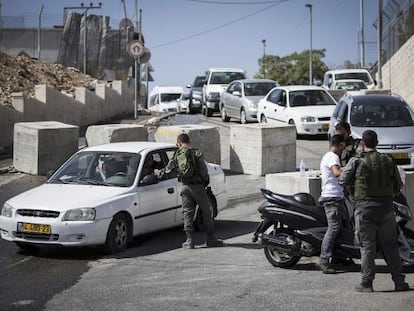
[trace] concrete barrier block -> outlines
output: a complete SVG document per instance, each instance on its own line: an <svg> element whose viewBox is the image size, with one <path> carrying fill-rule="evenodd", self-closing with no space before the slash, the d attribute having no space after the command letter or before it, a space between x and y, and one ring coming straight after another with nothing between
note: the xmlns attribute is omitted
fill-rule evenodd
<svg viewBox="0 0 414 311"><path fill-rule="evenodd" d="M81 117L79 125L86 125L93 124L102 120L106 119L102 108L103 108L104 103L103 99L84 87L75 87L75 99L81 103L85 105L84 112Z"/></svg>
<svg viewBox="0 0 414 311"><path fill-rule="evenodd" d="M3 153L7 148L12 146L13 142L13 128L15 123L22 121L23 114L7 106L0 104L0 153Z"/></svg>
<svg viewBox="0 0 414 311"><path fill-rule="evenodd" d="M321 180L319 176L319 171L314 171L309 174L308 172L306 176L300 176L300 173L295 171L296 172L287 172L271 174L265 174L265 188L277 193L291 195L296 193L303 192L311 194L316 201L317 202L320 196L321 190Z"/></svg>
<svg viewBox="0 0 414 311"><path fill-rule="evenodd" d="M79 127L54 121L45 121L43 122L20 122L15 124L14 129L13 156L13 164L16 170L26 173L36 175L46 175L48 171L57 169L62 164L74 153L78 150L78 145Z"/></svg>
<svg viewBox="0 0 414 311"><path fill-rule="evenodd" d="M133 90L128 86L128 82L126 81L119 80L115 80L113 81L112 82L112 89L118 93L121 97L122 101L120 103L122 107L122 112L129 112L133 113L134 106L133 103L134 97Z"/></svg>
<svg viewBox="0 0 414 311"><path fill-rule="evenodd" d="M159 127L154 134L155 141L160 142L176 143L177 136L182 133L186 133L189 135L192 146L199 149L203 153L205 158L207 162L218 164L221 164L221 155L220 136L217 127L211 126L188 124L190 125L164 126Z"/></svg>
<svg viewBox="0 0 414 311"><path fill-rule="evenodd" d="M20 92L15 92L17 93L12 93L12 105L14 109L22 114L22 119L26 122L40 121L44 120L45 115L47 115L47 107L45 103L38 100L32 97L27 97L24 93Z"/></svg>
<svg viewBox="0 0 414 311"><path fill-rule="evenodd" d="M43 120L51 120L58 121L69 124L79 124L79 121L84 113L84 105L73 98L56 90L56 89L47 85L35 85L35 98L44 103L46 103L46 111L47 113Z"/></svg>
<svg viewBox="0 0 414 311"><path fill-rule="evenodd" d="M235 173L243 173L255 175L263 175L273 173L291 171L295 170L296 162L296 134L295 127L287 125L246 124L244 125L231 125L230 134L230 170Z"/></svg>
<svg viewBox="0 0 414 311"><path fill-rule="evenodd" d="M97 96L101 97L104 101L103 110L106 116L107 121L108 120L122 113L123 111L122 102L122 98L119 93L112 89L108 87L103 83L97 83L96 85L95 92Z"/></svg>
<svg viewBox="0 0 414 311"><path fill-rule="evenodd" d="M85 136L88 146L93 146L102 144L118 142L135 141L148 141L148 133L146 128L144 125L130 124L108 124L106 125L102 125L90 126L87 128Z"/></svg>

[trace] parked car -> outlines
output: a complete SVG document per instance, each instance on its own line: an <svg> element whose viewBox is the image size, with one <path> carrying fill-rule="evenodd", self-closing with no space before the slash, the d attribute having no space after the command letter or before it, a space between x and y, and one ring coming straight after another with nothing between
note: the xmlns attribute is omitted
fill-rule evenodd
<svg viewBox="0 0 414 311"><path fill-rule="evenodd" d="M366 84L369 89L376 89L376 81L372 77L368 70L364 69L339 69L337 70L330 70L325 73L322 86L328 89L333 89L334 82L338 80L355 79L363 80Z"/></svg>
<svg viewBox="0 0 414 311"><path fill-rule="evenodd" d="M186 87L190 89L189 108L189 113L201 113L202 109L203 91L203 87L206 77L204 76L196 76L192 85L190 85Z"/></svg>
<svg viewBox="0 0 414 311"><path fill-rule="evenodd" d="M181 113L190 113L190 93L182 93L179 99L178 100L178 112Z"/></svg>
<svg viewBox="0 0 414 311"><path fill-rule="evenodd" d="M379 142L377 149L380 152L388 154L402 164L409 163L410 156L414 151L414 112L401 96L396 95L386 94L376 94L358 95L345 94L339 100L330 120L329 137L335 133L335 125L340 121L345 121L349 123L351 128L351 133L354 138L362 138L362 133L369 128L377 133Z"/></svg>
<svg viewBox="0 0 414 311"><path fill-rule="evenodd" d="M123 142L85 148L77 152L50 177L45 184L18 195L8 200L1 209L0 222L1 239L14 242L21 248L31 248L39 244L70 246L103 245L105 250L109 253L119 252L126 248L128 242L137 235L172 227L183 225L181 195L180 197L181 185L174 174L157 174L167 163L177 149L174 144L151 142ZM224 173L219 165L207 163L212 193L210 197L215 215L226 206L228 200ZM151 171L144 167L144 163L151 163Z"/></svg>
<svg viewBox="0 0 414 311"><path fill-rule="evenodd" d="M226 90L220 95L220 109L222 120L227 123L232 118L238 119L242 125L248 122L257 122L257 107L258 101L266 95L270 90L278 85L277 81L262 79L245 79L241 80L236 80L230 83Z"/></svg>
<svg viewBox="0 0 414 311"><path fill-rule="evenodd" d="M210 68L206 73L206 79L203 86L203 111L206 116L209 117L213 114L213 112L219 111L220 96L223 91L227 88L228 84L235 80L246 79L246 74L245 70L238 68Z"/></svg>
<svg viewBox="0 0 414 311"><path fill-rule="evenodd" d="M302 86L282 86L274 88L262 99L258 102L258 118L261 123L271 123L282 122L295 125L297 134L302 135L310 135L327 134L329 127L329 121L335 107L336 102L333 98L324 88L316 86Z"/></svg>
<svg viewBox="0 0 414 311"><path fill-rule="evenodd" d="M343 80L336 80L332 85L332 90L342 90L347 92L351 94L356 94L354 95L361 94L362 96L363 92L361 92L368 89L368 88L366 84L363 80L355 79L347 79Z"/></svg>
<svg viewBox="0 0 414 311"><path fill-rule="evenodd" d="M150 93L148 101L148 109L152 111L161 112L178 112L178 101L183 93L183 87L177 86L155 86Z"/></svg>

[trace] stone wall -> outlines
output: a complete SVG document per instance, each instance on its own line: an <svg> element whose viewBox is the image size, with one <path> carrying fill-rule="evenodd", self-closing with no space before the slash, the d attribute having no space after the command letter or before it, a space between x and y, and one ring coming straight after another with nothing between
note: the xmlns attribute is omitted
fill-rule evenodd
<svg viewBox="0 0 414 311"><path fill-rule="evenodd" d="M414 110L414 80L412 77L414 70L414 36L412 36L392 57L382 68L382 80L384 89L391 89L392 92L402 96Z"/></svg>

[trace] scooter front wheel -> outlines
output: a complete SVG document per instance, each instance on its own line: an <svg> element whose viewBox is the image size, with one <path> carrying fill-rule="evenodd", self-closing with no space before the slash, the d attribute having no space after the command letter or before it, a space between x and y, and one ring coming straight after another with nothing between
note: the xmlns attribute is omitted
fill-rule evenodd
<svg viewBox="0 0 414 311"><path fill-rule="evenodd" d="M293 266L300 260L301 256L296 256L289 254L288 250L285 251L281 251L280 248L276 248L271 246L266 245L264 248L265 257L273 266L283 268L287 268ZM275 232L275 238L282 239L286 239L292 236L285 232Z"/></svg>

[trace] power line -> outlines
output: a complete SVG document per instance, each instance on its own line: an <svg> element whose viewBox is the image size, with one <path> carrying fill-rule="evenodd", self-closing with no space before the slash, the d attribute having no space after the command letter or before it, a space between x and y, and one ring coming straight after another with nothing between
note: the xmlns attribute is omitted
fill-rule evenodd
<svg viewBox="0 0 414 311"><path fill-rule="evenodd" d="M258 14L269 9L289 0L280 0L278 1L273 1L273 4L272 4L254 12L250 14L241 17L223 24L217 26L185 37L164 43L153 46L151 47L154 48L158 48L160 47L169 45L183 41L214 31L225 27L236 23L253 16ZM201 2L204 0L198 0ZM196 0L192 0L190 1L194 1Z"/></svg>
<svg viewBox="0 0 414 311"><path fill-rule="evenodd" d="M236 5L247 5L266 4L273 3L273 4L288 1L286 0L278 0L258 1L220 1L202 0L186 0L192 2L197 2L204 3L213 4Z"/></svg>

